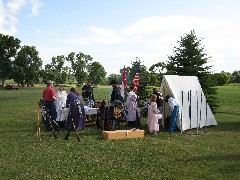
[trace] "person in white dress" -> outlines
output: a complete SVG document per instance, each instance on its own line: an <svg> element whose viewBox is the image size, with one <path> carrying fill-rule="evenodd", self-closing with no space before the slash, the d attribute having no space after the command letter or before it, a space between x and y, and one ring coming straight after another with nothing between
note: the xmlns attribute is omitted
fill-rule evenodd
<svg viewBox="0 0 240 180"><path fill-rule="evenodd" d="M64 87L60 85L59 88L59 89L56 94L56 96L58 99L56 103L57 114L57 118L56 121L63 121L64 119L64 114L63 110L66 106L67 94L65 90L64 92Z"/></svg>
<svg viewBox="0 0 240 180"><path fill-rule="evenodd" d="M130 92L128 94L127 99L127 103L126 105L128 113L126 117L127 119L128 125L129 127L133 127L136 128L140 126L140 115L138 109L137 100L137 96L135 92L136 89L135 86L132 85L130 88Z"/></svg>
<svg viewBox="0 0 240 180"><path fill-rule="evenodd" d="M149 132L155 134L157 134L159 132L159 128L158 119L162 118L161 117L160 111L157 109L157 105L156 101L157 97L154 93L151 97L149 106L148 107L148 116L147 120Z"/></svg>

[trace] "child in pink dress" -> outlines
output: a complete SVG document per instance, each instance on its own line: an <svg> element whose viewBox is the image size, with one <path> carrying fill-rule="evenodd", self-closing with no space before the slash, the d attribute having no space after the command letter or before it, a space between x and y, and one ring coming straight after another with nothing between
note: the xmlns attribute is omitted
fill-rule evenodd
<svg viewBox="0 0 240 180"><path fill-rule="evenodd" d="M157 108L157 106L156 101L157 97L154 93L151 97L150 101L150 105L148 107L148 116L147 120L149 132L155 134L159 131L159 128L158 119L162 118L159 116L161 116L160 112Z"/></svg>

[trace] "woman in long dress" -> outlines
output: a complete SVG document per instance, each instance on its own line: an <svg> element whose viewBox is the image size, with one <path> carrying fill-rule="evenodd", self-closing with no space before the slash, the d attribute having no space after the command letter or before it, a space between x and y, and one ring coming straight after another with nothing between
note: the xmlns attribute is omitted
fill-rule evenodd
<svg viewBox="0 0 240 180"><path fill-rule="evenodd" d="M126 117L128 124L129 128L130 127L136 128L141 126L140 118L140 114L138 108L137 100L137 96L135 92L136 91L136 87L132 85L131 87L130 85L130 92L128 93L127 100L127 105L126 103L127 111L128 113Z"/></svg>
<svg viewBox="0 0 240 180"><path fill-rule="evenodd" d="M60 85L59 87L59 91L57 91L56 95L57 99L56 104L57 113L57 117L56 121L64 121L65 119L64 112L66 111L62 110L66 107L67 94L65 90L64 92L64 87Z"/></svg>
<svg viewBox="0 0 240 180"><path fill-rule="evenodd" d="M77 92L75 88L72 87L70 90L70 92L67 96L66 106L70 108L69 113L66 124L65 129L68 130L73 129L77 130L81 130L84 129L85 125L85 121L84 116L85 118L85 113L84 106L81 100L80 99L79 93Z"/></svg>
<svg viewBox="0 0 240 180"><path fill-rule="evenodd" d="M150 101L150 105L148 107L148 120L147 118L149 132L155 134L157 134L159 130L159 128L158 119L159 119L161 115L159 110L157 109L157 105L156 101L157 97L154 93L151 97Z"/></svg>

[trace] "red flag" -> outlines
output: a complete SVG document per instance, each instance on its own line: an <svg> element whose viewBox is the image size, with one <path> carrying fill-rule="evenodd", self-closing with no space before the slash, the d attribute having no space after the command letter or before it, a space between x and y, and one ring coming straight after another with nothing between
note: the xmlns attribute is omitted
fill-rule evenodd
<svg viewBox="0 0 240 180"><path fill-rule="evenodd" d="M125 65L124 67L122 77L122 82L125 88L127 87L126 73Z"/></svg>
<svg viewBox="0 0 240 180"><path fill-rule="evenodd" d="M122 76L122 80L121 91L121 95L123 98L123 100L125 96L124 91L126 87L127 89L127 85L126 74L126 70L124 65L124 67Z"/></svg>
<svg viewBox="0 0 240 180"><path fill-rule="evenodd" d="M134 78L132 82L135 87L138 87L139 85L140 71L140 66L138 65L136 73Z"/></svg>

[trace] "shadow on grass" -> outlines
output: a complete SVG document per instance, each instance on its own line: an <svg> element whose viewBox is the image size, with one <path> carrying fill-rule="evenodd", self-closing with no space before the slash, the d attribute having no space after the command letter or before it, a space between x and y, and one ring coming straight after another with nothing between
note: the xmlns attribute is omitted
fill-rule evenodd
<svg viewBox="0 0 240 180"><path fill-rule="evenodd" d="M225 174L227 175L232 174L236 174L240 175L240 154L227 154L229 155L225 155L209 156L199 157L194 160L197 161L201 161L203 160L209 162L214 161L218 163L216 164L220 164L221 161L221 164L227 164L227 166L223 166L218 170L222 173L220 174Z"/></svg>
<svg viewBox="0 0 240 180"><path fill-rule="evenodd" d="M218 111L215 113L224 114L236 115L240 115L240 113L232 112Z"/></svg>
<svg viewBox="0 0 240 180"><path fill-rule="evenodd" d="M240 121L236 122L228 121L229 122L224 121L226 122L218 122L218 124L216 128L216 130L221 131L237 132L240 132Z"/></svg>

